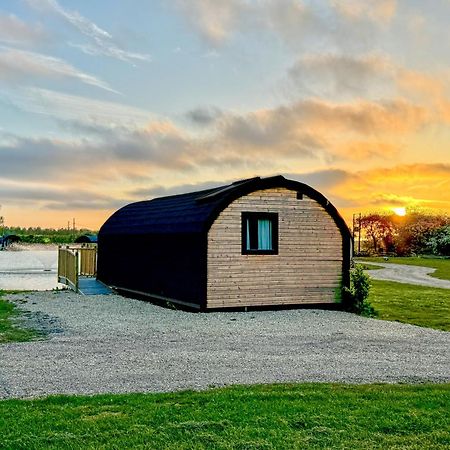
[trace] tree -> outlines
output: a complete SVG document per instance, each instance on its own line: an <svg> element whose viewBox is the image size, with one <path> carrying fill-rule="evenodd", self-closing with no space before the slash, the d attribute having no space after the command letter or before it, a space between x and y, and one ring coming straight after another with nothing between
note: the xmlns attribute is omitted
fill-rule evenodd
<svg viewBox="0 0 450 450"><path fill-rule="evenodd" d="M450 224L449 218L442 215L435 215L418 211L412 211L405 218L405 220L401 227L398 228L398 234L396 240L396 250L399 255L407 255L413 253L435 253L430 244L430 239L436 231L446 225Z"/></svg>
<svg viewBox="0 0 450 450"><path fill-rule="evenodd" d="M371 241L373 252L377 253L382 249L385 251L390 251L394 245L394 238L396 231L396 227L390 215L385 215L378 213L372 213L361 217L360 226L366 237L370 239Z"/></svg>

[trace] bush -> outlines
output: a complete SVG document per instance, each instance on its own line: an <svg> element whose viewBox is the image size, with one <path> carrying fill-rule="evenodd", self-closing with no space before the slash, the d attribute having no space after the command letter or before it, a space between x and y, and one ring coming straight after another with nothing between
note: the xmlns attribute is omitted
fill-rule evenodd
<svg viewBox="0 0 450 450"><path fill-rule="evenodd" d="M435 231L429 240L428 243L432 250L433 254L445 256L450 256L450 224L449 226L445 226Z"/></svg>
<svg viewBox="0 0 450 450"><path fill-rule="evenodd" d="M350 288L344 288L343 293L343 306L345 310L351 312L368 317L376 316L375 311L368 301L368 298L370 290L370 278L364 271L362 266L358 265L350 272Z"/></svg>

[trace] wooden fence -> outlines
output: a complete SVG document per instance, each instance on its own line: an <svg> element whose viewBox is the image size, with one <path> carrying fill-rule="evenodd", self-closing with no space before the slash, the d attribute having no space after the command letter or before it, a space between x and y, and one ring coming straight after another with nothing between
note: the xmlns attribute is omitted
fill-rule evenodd
<svg viewBox="0 0 450 450"><path fill-rule="evenodd" d="M58 282L67 285L76 292L78 292L79 282L79 276L90 277L95 277L97 272L97 249L96 245L84 245L81 247L59 246L58 249Z"/></svg>

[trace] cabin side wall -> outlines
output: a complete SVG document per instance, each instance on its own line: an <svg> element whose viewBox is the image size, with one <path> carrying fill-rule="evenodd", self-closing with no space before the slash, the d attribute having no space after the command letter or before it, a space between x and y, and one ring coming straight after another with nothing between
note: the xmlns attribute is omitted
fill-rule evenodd
<svg viewBox="0 0 450 450"><path fill-rule="evenodd" d="M283 188L274 188L254 192L237 199L221 212L211 227L208 234L207 286L207 308L326 303L334 303L341 284L343 269L343 238L339 229L332 217L318 202L304 195L302 199L297 199L297 192ZM279 221L279 250L277 255L242 255L241 226L241 212L271 212L278 213Z"/></svg>
<svg viewBox="0 0 450 450"><path fill-rule="evenodd" d="M140 293L157 298L165 298L183 303L195 305L200 309L204 308L205 296L206 246L204 235L200 233L170 234L107 236L99 235L98 256L98 279L108 285L132 292Z"/></svg>

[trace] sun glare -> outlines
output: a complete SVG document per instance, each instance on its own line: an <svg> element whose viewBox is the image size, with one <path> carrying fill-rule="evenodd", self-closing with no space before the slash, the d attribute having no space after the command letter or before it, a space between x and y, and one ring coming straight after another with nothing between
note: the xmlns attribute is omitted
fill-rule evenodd
<svg viewBox="0 0 450 450"><path fill-rule="evenodd" d="M401 216L405 216L406 214L406 208L404 207L395 207L397 208L392 208L392 209L396 215Z"/></svg>

